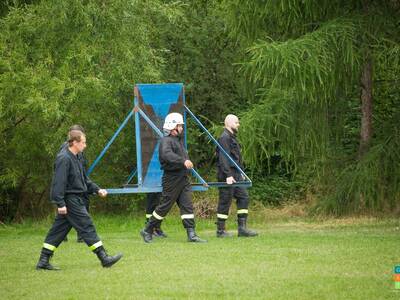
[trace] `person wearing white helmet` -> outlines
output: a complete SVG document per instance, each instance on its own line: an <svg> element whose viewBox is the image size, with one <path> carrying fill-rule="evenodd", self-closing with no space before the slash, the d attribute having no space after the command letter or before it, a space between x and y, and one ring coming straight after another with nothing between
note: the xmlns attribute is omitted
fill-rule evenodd
<svg viewBox="0 0 400 300"><path fill-rule="evenodd" d="M164 121L163 128L165 135L170 135L172 130L177 130L177 125L184 125L184 123L183 116L179 113L174 112L167 115ZM183 131L183 126L182 129L180 133L177 134L180 135L181 135Z"/></svg>
<svg viewBox="0 0 400 300"><path fill-rule="evenodd" d="M251 230L247 229L246 222L247 222L249 198L247 190L244 188L239 186L219 187L219 198L217 210L217 229L216 236L222 238L232 236L226 231L225 222L228 218L229 210L233 198L235 198L237 202L238 232L238 236L247 237L252 237L257 235L257 233ZM225 117L225 128L218 141L224 150L230 155L237 165L239 165L243 170L243 164L240 145L236 138L237 133L240 125L238 117L234 115L230 114ZM242 174L237 169L233 163L222 153L220 153L220 149L217 147L216 151L217 157L217 173L218 181L226 182L229 186L244 179Z"/></svg>
<svg viewBox="0 0 400 300"><path fill-rule="evenodd" d="M162 221L176 202L179 207L183 226L187 229L188 242L207 242L196 235L195 229L195 225L193 208L190 182L188 177L190 169L193 169L193 164L190 160L187 152L183 145L182 141L183 127L184 123L182 115L178 113L169 113L165 119L163 127L165 136L161 140L159 150L159 158L161 167L164 171L162 179L162 196L161 203L155 209L145 227L140 232L144 242L148 243L152 242L152 234L155 228L159 228Z"/></svg>

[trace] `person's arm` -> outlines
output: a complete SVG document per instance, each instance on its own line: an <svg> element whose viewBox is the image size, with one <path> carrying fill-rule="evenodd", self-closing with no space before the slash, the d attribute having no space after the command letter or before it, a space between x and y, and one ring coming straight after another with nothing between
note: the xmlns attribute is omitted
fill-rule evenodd
<svg viewBox="0 0 400 300"><path fill-rule="evenodd" d="M63 156L59 156L56 160L55 164L51 190L50 196L51 198L51 202L57 205L58 208L62 208L65 207L65 194L67 183L67 177L69 166L69 162L67 157Z"/></svg>
<svg viewBox="0 0 400 300"><path fill-rule="evenodd" d="M224 175L225 178L233 177L233 173L231 169L231 163L227 156L220 150L222 149L218 149L219 153L218 158L218 166ZM219 143L228 155L230 155L230 137L227 135L223 134L218 141Z"/></svg>

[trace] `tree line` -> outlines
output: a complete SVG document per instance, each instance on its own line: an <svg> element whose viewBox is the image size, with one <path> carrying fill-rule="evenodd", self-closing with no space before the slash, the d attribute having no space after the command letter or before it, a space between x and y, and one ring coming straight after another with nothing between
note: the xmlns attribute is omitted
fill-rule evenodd
<svg viewBox="0 0 400 300"><path fill-rule="evenodd" d="M68 127L76 123L83 125L87 132L89 145L86 155L92 162L133 105L133 87L135 83L158 82L184 82L189 106L214 133L219 132L225 114L232 112L239 115L242 124L239 138L243 145L245 160L254 180L253 199L272 204L279 204L288 199L315 196L317 203L310 204L311 211L316 213L391 212L399 209L400 181L399 133L397 123L400 118L399 100L400 48L400 1L319 1L307 0L261 1L228 0L224 1L100 0L33 0L29 1L6 1L0 8L0 199L0 221L20 220L26 216L41 217L49 212L48 195L54 157L65 138ZM123 181L135 164L132 123L111 148L94 178L106 187ZM189 124L189 147L197 165L206 170L212 168L213 147L195 127Z"/></svg>

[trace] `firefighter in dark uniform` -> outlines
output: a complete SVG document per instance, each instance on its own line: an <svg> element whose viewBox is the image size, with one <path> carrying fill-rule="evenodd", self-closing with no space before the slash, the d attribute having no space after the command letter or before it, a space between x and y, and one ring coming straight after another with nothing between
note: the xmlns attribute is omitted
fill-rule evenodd
<svg viewBox="0 0 400 300"><path fill-rule="evenodd" d="M179 205L183 226L187 229L188 242L207 242L196 235L195 229L195 225L190 183L188 178L189 170L193 168L193 164L189 159L188 154L182 143L183 124L184 124L182 115L178 113L170 113L166 118L163 127L165 135L161 140L159 151L159 158L161 167L164 171L162 179L162 196L161 203L156 207L144 229L141 230L140 233L146 243L152 242L152 231L159 226L164 218L170 210L175 202Z"/></svg>
<svg viewBox="0 0 400 300"><path fill-rule="evenodd" d="M146 196L146 223L144 224L147 224L152 214L156 207L160 204L161 194L162 193L147 193ZM157 237L166 238L167 236L161 228L161 224L158 225L160 225L159 227L155 227L153 232L153 236Z"/></svg>
<svg viewBox="0 0 400 300"><path fill-rule="evenodd" d="M85 156L83 152L77 155L78 159L81 163L84 170L85 172L87 169L87 161ZM82 195L82 197L85 202L85 206L88 213L90 212L89 194L86 193ZM73 130L77 130L82 132L85 133L85 131L82 126L78 125L74 125L69 128L69 133ZM66 141L61 145L60 150L59 152L64 151L68 148L68 142ZM80 236L78 232L77 233L77 242L80 243L84 242L83 238ZM64 240L64 241L68 241L67 235Z"/></svg>
<svg viewBox="0 0 400 300"><path fill-rule="evenodd" d="M232 235L226 231L225 222L228 218L230 206L233 196L237 202L238 232L238 236L250 237L257 236L257 233L251 230L247 229L246 224L248 213L249 196L247 191L244 187L234 186L232 187L223 187L219 188L219 198L217 210L217 237L229 237ZM240 145L236 139L236 135L240 125L239 120L236 116L231 114L226 116L225 121L225 127L223 132L218 141L227 154L228 153L235 162L243 171L243 164ZM229 185L244 179L242 174L237 169L231 161L217 148L217 173L218 181L225 182Z"/></svg>
<svg viewBox="0 0 400 300"><path fill-rule="evenodd" d="M39 260L36 269L55 270L59 269L51 265L49 261L54 252L64 239L72 227L80 234L88 246L98 257L103 267L110 267L122 257L122 253L115 256L109 256L106 252L100 239L97 234L92 220L85 207L85 201L82 196L84 193L96 193L103 198L107 195L107 191L100 188L88 178L77 155L82 152L86 147L86 137L81 131L75 130L69 131L68 140L69 147L58 154L54 166L54 174L51 188L50 197L52 202L57 205L58 214L54 222L45 239Z"/></svg>

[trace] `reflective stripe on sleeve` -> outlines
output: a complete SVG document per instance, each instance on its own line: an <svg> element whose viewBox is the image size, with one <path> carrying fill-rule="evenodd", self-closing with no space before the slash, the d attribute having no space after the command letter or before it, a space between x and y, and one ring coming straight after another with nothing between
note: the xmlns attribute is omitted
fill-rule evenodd
<svg viewBox="0 0 400 300"><path fill-rule="evenodd" d="M146 214L146 218L150 218L152 215L153 214Z"/></svg>

